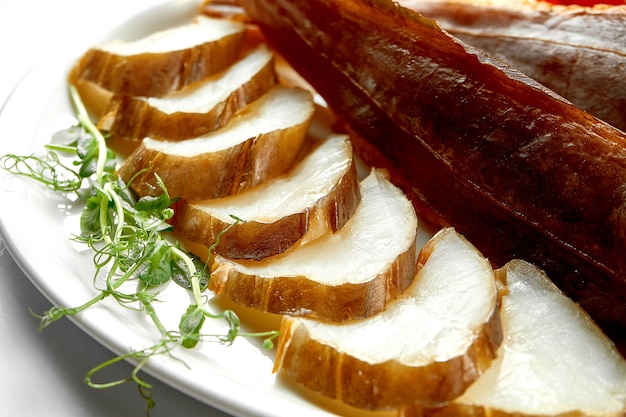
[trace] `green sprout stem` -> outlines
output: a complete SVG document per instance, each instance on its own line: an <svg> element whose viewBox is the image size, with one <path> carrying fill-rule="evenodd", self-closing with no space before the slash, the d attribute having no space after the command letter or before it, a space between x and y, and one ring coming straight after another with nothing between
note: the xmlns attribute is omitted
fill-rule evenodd
<svg viewBox="0 0 626 417"><path fill-rule="evenodd" d="M74 85L70 84L69 87L69 93L71 101L75 110L78 121L98 142L98 156L96 172L96 180L101 186L103 183L104 171L106 163L106 158L108 150L106 140L100 131L91 120L78 91Z"/></svg>
<svg viewBox="0 0 626 417"><path fill-rule="evenodd" d="M120 196L114 191L111 183L106 183L103 188L104 194L107 196L108 200L113 202L116 212L116 218L119 220L124 219L124 208ZM121 234L123 231L122 226L118 224L115 230L114 235L112 239L106 233L104 237L107 243L111 243L115 241L119 241ZM107 208L107 202L103 200L102 205L100 212L101 216L101 226L103 230L106 230L107 218L106 220Z"/></svg>

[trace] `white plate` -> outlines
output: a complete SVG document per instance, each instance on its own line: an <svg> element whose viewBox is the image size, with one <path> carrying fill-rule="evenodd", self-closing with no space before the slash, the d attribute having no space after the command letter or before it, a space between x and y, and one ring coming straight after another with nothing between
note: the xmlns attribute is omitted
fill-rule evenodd
<svg viewBox="0 0 626 417"><path fill-rule="evenodd" d="M0 232L14 258L38 289L54 304L64 306L80 305L96 294L92 281L93 271L92 253L69 240L78 230L78 215L82 207L62 195L46 189L30 180L11 175L2 170L0 174ZM232 347L208 342L193 350L178 349L170 356L152 358L143 370L199 400L234 415L247 416L323 416L349 413L348 409L337 409L323 401L315 401L272 373L274 352L260 348L260 341L238 338ZM41 153L45 144L50 142L53 133L75 124L74 114L68 102L66 76L70 65L84 50L72 50L71 46L61 55L55 50L55 57L38 64L20 83L0 113L0 155ZM123 309L114 300L104 300L72 319L79 327L117 355L151 346L159 340L159 335L144 314ZM197 9L197 1L177 2L159 5L125 21L105 37L103 41L119 38L130 40L157 30L186 22ZM176 329L180 317L191 300L188 292L173 284L162 291L158 312L167 328ZM209 321L203 331L223 334L226 328L221 322ZM27 114L29 123L23 123Z"/></svg>

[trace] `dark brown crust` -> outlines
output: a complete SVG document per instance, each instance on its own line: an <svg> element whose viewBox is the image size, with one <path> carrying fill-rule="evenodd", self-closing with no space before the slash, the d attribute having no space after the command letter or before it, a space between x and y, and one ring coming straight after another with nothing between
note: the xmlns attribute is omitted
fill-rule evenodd
<svg viewBox="0 0 626 417"><path fill-rule="evenodd" d="M221 151L187 157L170 155L146 148L143 143L124 161L117 173L125 182L129 182L138 172L139 174L129 185L138 196L159 195L163 192L157 184L155 173L161 177L171 197L177 197L192 200L199 200L224 197L254 186L284 173L290 168L298 156L309 126L308 122L251 138L234 147Z"/></svg>
<svg viewBox="0 0 626 417"><path fill-rule="evenodd" d="M415 242L406 252L398 256L388 270L366 283L360 284L324 285L310 280L305 277L276 277L266 278L242 274L226 262L218 264L211 277L210 287L217 294L226 295L237 304L270 313L313 317L334 322L339 322L367 317L384 310L388 302L396 298L407 289L414 277L415 255Z"/></svg>
<svg viewBox="0 0 626 417"><path fill-rule="evenodd" d="M578 301L616 342L626 331L626 135L562 99L520 73L495 62L481 52L454 40L432 21L384 0L344 2L338 0L298 1L241 0L250 15L257 20L269 41L324 97L333 109L362 137L377 148L401 178L407 194L430 209L444 224L452 224L497 266L517 257L538 264L568 295Z"/></svg>
<svg viewBox="0 0 626 417"><path fill-rule="evenodd" d="M105 115L100 122L100 126L105 128L113 139L118 138L126 140L137 141L147 137L158 140L176 141L201 136L224 126L237 111L266 93L276 81L272 59L253 77L207 113L188 113L178 112L171 114L167 114L149 105L147 101L141 98L124 94L118 94L113 97Z"/></svg>
<svg viewBox="0 0 626 417"><path fill-rule="evenodd" d="M230 259L252 259L257 260L282 253L298 242L310 230L317 227L316 236L328 232L334 232L341 228L352 215L356 209L360 200L360 189L354 161L350 168L330 192L302 213L296 213L272 223L263 223L252 221L237 224L221 236L219 244L214 251ZM176 207L175 230L189 240L208 246L213 245L219 233L235 221L227 223L215 218L208 213L191 205L186 200L180 200Z"/></svg>
<svg viewBox="0 0 626 417"><path fill-rule="evenodd" d="M80 59L73 71L73 76L80 80L90 81L113 93L141 96L159 97L178 90L190 84L222 71L234 62L238 56L245 32L241 31L224 37L213 42L209 42L179 51L170 51L163 53L147 53L129 56L121 56L96 48L89 49ZM214 59L217 55L221 59Z"/></svg>
<svg viewBox="0 0 626 417"><path fill-rule="evenodd" d="M446 361L434 362L424 366L416 367L407 366L395 361L390 361L379 364L369 364L312 339L304 326L296 325L294 319L284 318L281 326L275 370L285 372L293 379L313 391L356 407L371 410L392 409L416 403L426 406L433 406L450 401L462 394L490 365L502 340L499 308L497 305L488 321L477 333L477 336L465 354Z"/></svg>
<svg viewBox="0 0 626 417"><path fill-rule="evenodd" d="M626 6L617 6L593 8L587 7L551 7L546 3L541 3L541 7L529 2L513 2L507 5L491 6L451 1L413 1L409 5L422 14L435 19L446 30L464 41L489 53L523 72L587 111L621 129L626 131L626 79L623 75L626 71L626 45L623 39L623 29L626 25ZM533 37L534 25L541 28L541 38Z"/></svg>

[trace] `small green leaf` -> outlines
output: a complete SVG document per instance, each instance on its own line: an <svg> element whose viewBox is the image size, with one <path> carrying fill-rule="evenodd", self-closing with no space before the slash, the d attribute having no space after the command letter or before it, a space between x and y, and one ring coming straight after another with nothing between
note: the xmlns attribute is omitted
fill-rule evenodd
<svg viewBox="0 0 626 417"><path fill-rule="evenodd" d="M263 340L263 348L267 350L269 350L273 349L274 345L272 338L267 338Z"/></svg>
<svg viewBox="0 0 626 417"><path fill-rule="evenodd" d="M68 146L76 147L78 142L85 134L84 129L79 125L75 125L65 129L64 129L54 133L52 136L52 143L57 144L62 144Z"/></svg>
<svg viewBox="0 0 626 417"><path fill-rule="evenodd" d="M141 229L148 230L159 231L159 232L171 230L173 226L164 221L161 217L154 215L154 213L141 211L134 214L134 218L135 222Z"/></svg>
<svg viewBox="0 0 626 417"><path fill-rule="evenodd" d="M96 139L91 136L82 136L77 143L77 153L80 159L76 164L79 165L79 173L82 177L87 178L96 172L98 156L98 143Z"/></svg>
<svg viewBox="0 0 626 417"><path fill-rule="evenodd" d="M139 199L135 205L136 210L149 212L158 211L168 208L171 204L171 201L169 197L166 193L162 193L161 195L157 196L145 196Z"/></svg>
<svg viewBox="0 0 626 417"><path fill-rule="evenodd" d="M96 173L99 154L98 140L90 135L83 135L78 140L76 144L77 148L77 153L79 160L74 163L79 166L79 173L83 178L87 178L95 173ZM116 155L111 149L107 149L107 152L105 160L104 171L113 174L116 168Z"/></svg>
<svg viewBox="0 0 626 417"><path fill-rule="evenodd" d="M186 289L191 289L191 286L189 278L189 272L186 265L184 261L180 259L175 259L171 265L172 275L171 279L178 285Z"/></svg>
<svg viewBox="0 0 626 417"><path fill-rule="evenodd" d="M200 331L205 320L204 312L199 309L197 305L190 305L185 313L181 318L179 325L179 329L182 339L182 346L186 348L194 348L200 340Z"/></svg>
<svg viewBox="0 0 626 417"><path fill-rule="evenodd" d="M145 262L140 269L136 277L149 286L155 286L163 284L170 280L172 275L171 266L171 256L168 243L164 241L158 241L149 253Z"/></svg>
<svg viewBox="0 0 626 417"><path fill-rule="evenodd" d="M77 148L77 153L80 159L85 159L93 156L98 153L98 143L97 139L90 135L79 135L77 139L78 139L76 144Z"/></svg>
<svg viewBox="0 0 626 417"><path fill-rule="evenodd" d="M184 261L179 259L172 263L172 280L181 287L187 289L192 289L190 273ZM191 257L196 270L196 275L198 278L200 289L202 292L207 288L210 277L210 274L204 263L198 257Z"/></svg>
<svg viewBox="0 0 626 417"><path fill-rule="evenodd" d="M81 235L84 237L89 237L100 236L101 232L99 221L101 197L97 194L89 197L84 208L81 213L80 220Z"/></svg>

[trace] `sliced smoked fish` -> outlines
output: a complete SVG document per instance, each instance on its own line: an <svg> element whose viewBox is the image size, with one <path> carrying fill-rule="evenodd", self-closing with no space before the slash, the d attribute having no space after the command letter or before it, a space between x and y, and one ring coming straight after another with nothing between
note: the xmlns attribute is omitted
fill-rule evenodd
<svg viewBox="0 0 626 417"><path fill-rule="evenodd" d="M316 89L347 126L376 152L362 152L367 163L389 167L393 178L413 199L419 213L455 227L495 264L502 265L516 257L538 264L569 296L578 301L616 342L626 338L626 177L626 134L561 98L528 77L490 58L483 52L461 42L444 31L433 21L390 1L292 0L241 0L243 6L260 27L267 39Z"/></svg>

